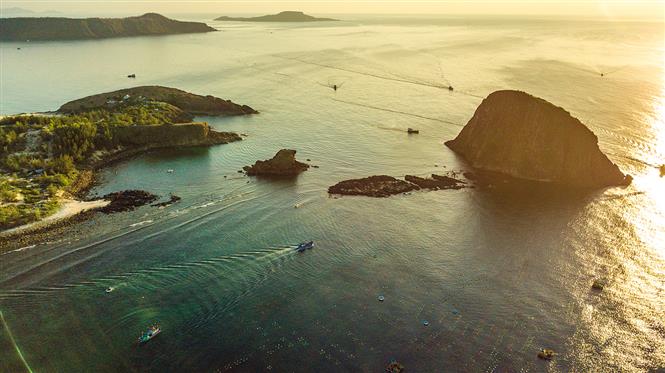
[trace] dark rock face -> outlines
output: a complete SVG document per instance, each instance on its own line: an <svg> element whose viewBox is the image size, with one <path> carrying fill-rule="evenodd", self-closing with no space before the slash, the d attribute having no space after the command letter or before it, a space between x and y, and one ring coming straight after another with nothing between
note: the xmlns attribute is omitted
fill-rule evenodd
<svg viewBox="0 0 665 373"><path fill-rule="evenodd" d="M319 18L307 15L299 11L284 11L277 14L246 18L242 17L232 17L224 16L216 18L217 21L232 21L255 22L304 22L327 21L337 21L336 19L326 18Z"/></svg>
<svg viewBox="0 0 665 373"><path fill-rule="evenodd" d="M184 146L202 146L224 144L236 141L241 141L242 139L238 134L229 132L218 132L211 129L207 123L203 122L192 123L168 125L151 125L120 127L114 129L114 136L121 144L132 147L158 148Z"/></svg>
<svg viewBox="0 0 665 373"><path fill-rule="evenodd" d="M0 18L0 41L16 41L96 39L105 38L150 35L161 35L191 33L203 33L217 30L205 24L197 22L183 22L171 19L155 13L148 13L141 16L124 18L87 18L83 19L46 17Z"/></svg>
<svg viewBox="0 0 665 373"><path fill-rule="evenodd" d="M296 150L282 149L271 159L268 160L258 161L253 165L243 167L243 170L250 176L258 175L267 176L294 176L308 169L310 166L295 159Z"/></svg>
<svg viewBox="0 0 665 373"><path fill-rule="evenodd" d="M119 212L130 211L138 207L154 202L158 197L155 195L145 191L139 190L127 190L125 191L110 193L104 196L103 199L111 201L110 204L98 210L107 214Z"/></svg>
<svg viewBox="0 0 665 373"><path fill-rule="evenodd" d="M405 180L418 186L423 189L437 190L450 189L460 189L466 187L462 181L446 176L431 174L432 178L422 178L417 176L407 175L405 176Z"/></svg>
<svg viewBox="0 0 665 373"><path fill-rule="evenodd" d="M189 121L195 115L228 116L255 114L259 112L246 105L236 104L229 100L224 100L210 95L204 96L190 93L174 88L159 86L141 86L88 96L62 105L58 111L62 113L78 113L102 108L107 109L111 108L116 102L123 101L139 102L144 101L154 101L167 103L183 111L189 115Z"/></svg>
<svg viewBox="0 0 665 373"><path fill-rule="evenodd" d="M446 142L447 146L462 156L475 168L505 174L516 178L555 183L573 187L592 188L628 184L631 178L626 176L599 150L597 137L577 119L571 116L567 111L544 100L519 91L504 90L491 93L479 106L471 119L454 140Z"/></svg>
<svg viewBox="0 0 665 373"><path fill-rule="evenodd" d="M346 180L329 187L328 193L332 194L351 195L360 195L374 197L387 197L393 195L420 189L417 185L386 175L380 175L378 176L371 176L366 178Z"/></svg>

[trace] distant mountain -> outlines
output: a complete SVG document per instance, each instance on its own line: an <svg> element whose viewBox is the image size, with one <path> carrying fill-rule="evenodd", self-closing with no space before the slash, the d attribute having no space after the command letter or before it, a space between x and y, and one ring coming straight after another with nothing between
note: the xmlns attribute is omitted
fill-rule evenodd
<svg viewBox="0 0 665 373"><path fill-rule="evenodd" d="M18 7L10 7L8 8L0 8L0 17L4 18L13 17L31 17L37 14L47 16L45 15L50 15L59 14L60 12L55 11L51 10L36 12L31 10Z"/></svg>
<svg viewBox="0 0 665 373"><path fill-rule="evenodd" d="M0 41L49 40L62 40L93 39L148 35L161 35L191 33L202 33L217 30L203 23L193 22L184 22L170 19L155 13L148 13L141 16L124 18L87 18L83 19L69 18L39 17L5 18L0 18Z"/></svg>
<svg viewBox="0 0 665 373"><path fill-rule="evenodd" d="M218 21L232 21L255 22L305 22L328 21L338 21L337 19L327 18L319 18L304 14L303 12L297 11L284 11L277 14L246 18L240 17L232 17L224 16L214 19Z"/></svg>
<svg viewBox="0 0 665 373"><path fill-rule="evenodd" d="M9 8L0 8L0 16L3 17L11 17L22 16L31 15L36 13L32 11L27 9L16 7L11 7Z"/></svg>

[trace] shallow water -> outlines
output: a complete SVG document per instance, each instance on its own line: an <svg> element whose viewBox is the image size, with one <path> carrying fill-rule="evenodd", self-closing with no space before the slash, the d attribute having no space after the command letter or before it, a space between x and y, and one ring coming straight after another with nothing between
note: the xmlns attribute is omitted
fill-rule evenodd
<svg viewBox="0 0 665 373"><path fill-rule="evenodd" d="M153 152L105 169L95 195L130 188L184 197L180 203L162 210L148 206L129 213L98 217L71 229L61 240L0 254L0 310L14 337L15 347L4 328L0 335L0 371L22 371L16 347L34 371L381 371L393 357L412 371L646 371L665 365L665 181L654 166L665 163L665 79L662 23L559 20L361 17L341 24L297 25L211 23L222 31L210 34L51 43L0 43L2 66L0 114L52 110L70 99L132 85L159 84L230 99L256 108L262 114L240 118L202 118L218 129L248 134L244 141L216 147ZM486 94L504 88L522 89L566 108L598 134L601 148L636 180L633 185L580 196L554 190L465 190L416 193L384 199L328 197L326 187L344 179L379 174L399 176L463 169L463 163L441 143L455 136ZM289 182L246 178L236 172L240 167L269 157L282 148L298 149L298 158L320 166ZM142 331L157 321L164 332L143 347L133 343ZM540 347L557 350L556 360L546 363L535 358ZM292 251L296 243L312 239L317 247L301 255ZM596 277L609 282L601 293L589 288ZM403 132L408 126L421 130L416 137ZM343 84L336 93L324 86L329 84ZM452 84L455 92L439 88Z"/></svg>

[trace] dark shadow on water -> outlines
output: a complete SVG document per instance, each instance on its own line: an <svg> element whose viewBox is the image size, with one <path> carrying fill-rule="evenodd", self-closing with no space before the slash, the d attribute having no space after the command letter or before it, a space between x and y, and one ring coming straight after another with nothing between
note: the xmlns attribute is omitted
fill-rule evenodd
<svg viewBox="0 0 665 373"><path fill-rule="evenodd" d="M155 150L145 154L143 157L146 163L157 163L161 164L165 161L174 160L188 160L186 159L196 160L210 157L210 147L183 147L181 148L172 148Z"/></svg>
<svg viewBox="0 0 665 373"><path fill-rule="evenodd" d="M300 175L278 176L274 176L256 175L254 176L249 176L249 180L255 182L260 185L265 185L270 184L274 186L285 187L295 186Z"/></svg>

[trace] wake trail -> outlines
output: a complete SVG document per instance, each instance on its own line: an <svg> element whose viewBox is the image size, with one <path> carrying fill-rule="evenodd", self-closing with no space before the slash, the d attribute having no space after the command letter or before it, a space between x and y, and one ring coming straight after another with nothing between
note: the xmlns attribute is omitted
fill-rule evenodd
<svg viewBox="0 0 665 373"><path fill-rule="evenodd" d="M415 117L419 118L453 125L462 127L465 125L437 118L429 117L411 113L401 111L378 107L370 105L352 102L333 98L332 100L343 103L372 109L377 110L399 114L404 115Z"/></svg>
<svg viewBox="0 0 665 373"><path fill-rule="evenodd" d="M142 224L135 228L127 230L123 228L117 230L107 237L67 251L53 257L44 260L12 276L0 281L2 285L18 280L48 265L64 258L98 246L132 234L139 231L149 228L159 223L162 224L173 220L181 216L177 214L167 218L161 219L156 222ZM214 214L235 206L236 205L247 201L247 199L233 201L233 199L243 195L232 195L240 188L235 188L234 190L221 199L211 202L212 204L226 200L230 203L206 213L185 221L174 226L168 227L143 237L139 237L135 239L136 242L145 240L165 233L202 219ZM90 260L113 248L109 248L87 256L51 272L50 274L58 273ZM184 210L191 208L190 206Z"/></svg>
<svg viewBox="0 0 665 373"><path fill-rule="evenodd" d="M398 78L389 77L381 75L350 69L327 64L308 61L296 58L292 58L280 56L275 56L273 57L289 60L296 61L301 63L332 69L340 71L348 72L384 80L389 81L399 82L403 83L440 89L446 89L448 88L441 85L433 84Z"/></svg>

